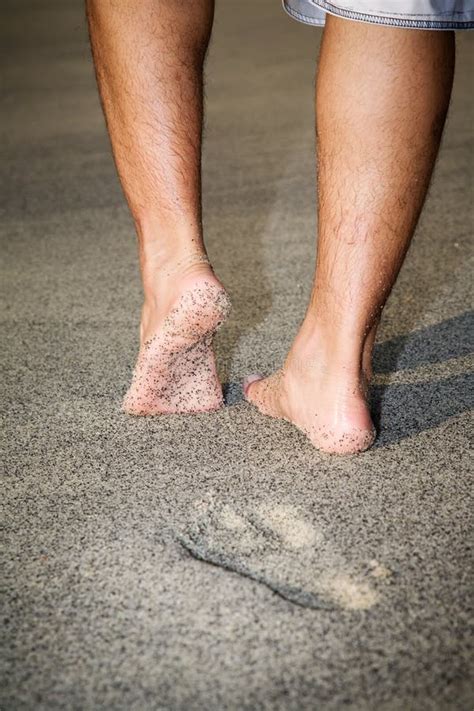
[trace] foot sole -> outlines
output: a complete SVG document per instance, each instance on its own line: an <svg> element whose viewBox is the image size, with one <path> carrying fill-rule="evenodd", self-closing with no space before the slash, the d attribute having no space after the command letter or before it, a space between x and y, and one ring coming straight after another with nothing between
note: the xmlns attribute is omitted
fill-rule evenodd
<svg viewBox="0 0 474 711"><path fill-rule="evenodd" d="M164 321L159 331L142 345L129 389L124 399L122 408L127 414L143 416L165 414L190 414L215 411L223 405L222 389L218 379L216 364L212 345L214 336L225 320L230 309L230 301L224 289L204 279L185 291Z"/></svg>

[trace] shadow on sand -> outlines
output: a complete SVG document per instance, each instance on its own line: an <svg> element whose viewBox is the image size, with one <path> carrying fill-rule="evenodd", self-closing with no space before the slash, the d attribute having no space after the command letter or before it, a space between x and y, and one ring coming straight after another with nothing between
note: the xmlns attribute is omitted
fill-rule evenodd
<svg viewBox="0 0 474 711"><path fill-rule="evenodd" d="M437 426L451 418L474 408L474 377L472 372L466 368L466 372L444 378L415 383L402 383L373 386L371 396L371 406L379 436L375 446L379 447L399 441ZM424 329L377 344L374 355L374 369L376 373L401 372L468 356L474 352L474 312L467 312Z"/></svg>

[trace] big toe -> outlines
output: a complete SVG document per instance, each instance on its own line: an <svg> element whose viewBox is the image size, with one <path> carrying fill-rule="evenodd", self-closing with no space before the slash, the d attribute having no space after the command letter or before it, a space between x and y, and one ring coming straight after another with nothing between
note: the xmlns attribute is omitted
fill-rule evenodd
<svg viewBox="0 0 474 711"><path fill-rule="evenodd" d="M253 373L255 374L250 374L244 378L242 385L244 396L248 401L252 401L249 394L252 385L257 382L263 380L263 375L259 373ZM253 387L252 390L256 390Z"/></svg>
<svg viewBox="0 0 474 711"><path fill-rule="evenodd" d="M255 406L262 414L274 417L285 417L281 407L280 398L280 389L278 379L273 375L266 377L260 375L254 374L245 379L243 387L246 400Z"/></svg>

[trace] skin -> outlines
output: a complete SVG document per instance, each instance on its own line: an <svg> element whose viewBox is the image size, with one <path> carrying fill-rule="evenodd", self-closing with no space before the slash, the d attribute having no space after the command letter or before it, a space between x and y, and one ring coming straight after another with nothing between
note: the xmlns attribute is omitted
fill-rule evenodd
<svg viewBox="0 0 474 711"><path fill-rule="evenodd" d="M372 350L381 313L402 264L423 205L438 150L450 98L454 68L454 33L410 30L352 22L328 15L319 60L316 94L319 232L315 278L308 310L282 370L267 379L246 381L246 397L266 414L287 419L305 432L316 446L328 452L351 453L364 450L373 442L375 433L367 402L367 389L370 379Z"/></svg>
<svg viewBox="0 0 474 711"><path fill-rule="evenodd" d="M136 227L144 295L140 332L140 350L132 382L122 406L130 415L210 411L222 406L222 389L218 380L212 344L212 335L225 318L229 305L224 289L207 262L202 232L201 201L201 154L203 107L203 68L213 20L214 4L208 0L187 0L184 12L182 0L159 2L153 0L87 0L86 8L97 79L117 169Z"/></svg>
<svg viewBox="0 0 474 711"><path fill-rule="evenodd" d="M251 376L244 382L245 397L267 415L287 419L306 433L315 446L327 452L350 453L365 450L375 439L366 394L371 375L371 354L381 313L402 264L422 208L438 149L449 103L454 67L454 33L417 31L352 22L328 15L319 59L316 98L319 234L314 284L306 315L282 369L269 377ZM119 175L136 225L145 298L141 326L141 346L136 371L123 407L133 414L207 411L223 404L212 349L212 335L229 310L224 290L205 258L202 232L200 163L203 102L202 98L203 66L212 26L213 3L206 0L188 0L185 13L179 0L116 3L111 0L87 0L87 7L92 47L102 101Z"/></svg>

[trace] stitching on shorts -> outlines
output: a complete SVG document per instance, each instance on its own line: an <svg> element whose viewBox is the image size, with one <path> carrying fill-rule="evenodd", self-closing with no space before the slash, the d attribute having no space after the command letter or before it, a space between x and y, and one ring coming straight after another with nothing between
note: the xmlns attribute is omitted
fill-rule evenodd
<svg viewBox="0 0 474 711"><path fill-rule="evenodd" d="M282 0L282 4L285 11L291 16L298 20L311 25L321 27L324 25L324 20L317 20L316 18L305 15L294 9L294 8L287 4L287 0Z"/></svg>
<svg viewBox="0 0 474 711"><path fill-rule="evenodd" d="M378 17L378 15L373 15L369 13L360 13L355 10L345 10L333 5L329 0L308 0L306 1L315 6L327 6L335 12L352 12L363 15L368 14L369 17ZM403 19L406 18L407 13L401 13L392 12L388 13L384 13L381 17L387 17L388 19L398 17ZM451 16L456 15L465 15L466 11L448 11L444 12L437 12L435 16L447 15ZM432 17L433 13L416 13L416 17ZM431 20L419 20L423 22L428 22ZM442 20L433 20L432 22L444 21ZM414 22L418 20L410 20ZM448 19L446 22L450 22Z"/></svg>
<svg viewBox="0 0 474 711"><path fill-rule="evenodd" d="M322 9L339 16L362 21L374 24L388 25L393 26L426 29L469 29L474 28L474 21L468 21L464 22L460 21L427 20L399 19L405 17L401 14L392 12L392 16L379 16L348 10L341 9L324 0L308 0L314 7ZM398 18L393 16L398 14ZM454 13L458 15L463 13Z"/></svg>
<svg viewBox="0 0 474 711"><path fill-rule="evenodd" d="M369 23L374 24L404 28L441 30L470 29L474 29L474 21L458 22L460 21L434 21L401 19L386 17L379 17L362 13L358 13L354 11L340 10L324 0L309 0L313 6L324 11L329 12L334 15ZM320 27L324 27L324 20L319 20L304 14L296 10L288 4L287 0L282 0L282 4L286 12L295 19L309 25Z"/></svg>

